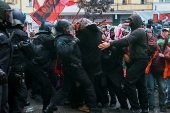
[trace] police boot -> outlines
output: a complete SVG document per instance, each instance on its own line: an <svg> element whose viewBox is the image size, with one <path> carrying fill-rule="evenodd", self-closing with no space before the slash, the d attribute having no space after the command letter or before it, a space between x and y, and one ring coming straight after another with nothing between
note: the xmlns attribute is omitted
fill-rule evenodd
<svg viewBox="0 0 170 113"><path fill-rule="evenodd" d="M54 104L50 103L43 112L46 113L54 113L52 112L57 110L57 108Z"/></svg>

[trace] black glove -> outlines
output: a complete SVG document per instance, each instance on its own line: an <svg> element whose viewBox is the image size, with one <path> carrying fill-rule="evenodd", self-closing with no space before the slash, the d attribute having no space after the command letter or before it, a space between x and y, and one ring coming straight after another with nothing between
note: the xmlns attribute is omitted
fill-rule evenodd
<svg viewBox="0 0 170 113"><path fill-rule="evenodd" d="M81 41L76 37L73 37L73 40L71 42L73 45Z"/></svg>
<svg viewBox="0 0 170 113"><path fill-rule="evenodd" d="M0 71L0 79L4 78L6 74L1 68Z"/></svg>
<svg viewBox="0 0 170 113"><path fill-rule="evenodd" d="M21 41L17 44L19 48L25 47L29 45L30 43L25 41Z"/></svg>

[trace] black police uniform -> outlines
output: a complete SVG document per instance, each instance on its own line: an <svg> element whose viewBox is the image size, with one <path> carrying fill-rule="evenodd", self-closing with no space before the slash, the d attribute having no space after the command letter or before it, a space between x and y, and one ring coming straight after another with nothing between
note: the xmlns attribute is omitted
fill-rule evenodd
<svg viewBox="0 0 170 113"><path fill-rule="evenodd" d="M31 54L29 50L30 49L29 46L23 47L19 47L18 44L22 41L26 42L28 38L26 33L20 29L16 26L17 27L12 27L9 29L8 30L11 34L14 33L14 34L11 40L12 42L13 47L14 45L14 50L12 59L11 68L11 72L10 72L8 81L9 85L9 100L10 112L23 112L23 110L27 97L28 94L26 86L24 82L24 72L26 68L27 63L26 60L27 59L29 54ZM19 74L18 76L15 74Z"/></svg>
<svg viewBox="0 0 170 113"><path fill-rule="evenodd" d="M37 37L37 38L33 40L33 43L38 46L39 45L41 46L41 50L38 53L33 59L31 63L29 64L28 69L34 80L35 79L41 87L41 94L43 101L43 110L45 109L50 102L50 99L52 95L52 85L49 79L47 72L45 72L44 68L48 69L51 60L52 54L53 56L54 43L54 39L50 32L46 31L41 31L37 33L36 33L35 37Z"/></svg>
<svg viewBox="0 0 170 113"><path fill-rule="evenodd" d="M77 44L74 44L72 43L73 37L69 35L63 35L56 38L57 39L56 43L57 53L61 59L62 63L63 63L64 81L64 86L56 93L54 97L51 101L52 104L57 105L63 101L68 95L71 90L72 86L75 85L75 81L79 82L81 84L79 85L83 85L84 90L85 98L86 105L92 108L96 106L96 97L94 87L86 72L82 67L81 65L82 63L81 57L81 53L79 48Z"/></svg>
<svg viewBox="0 0 170 113"><path fill-rule="evenodd" d="M2 69L6 74L6 80L8 76L10 71L10 66L12 58L12 54L13 50L11 42L9 39L9 35L4 26L0 24L0 69ZM0 82L0 93L1 91L0 96L0 112L3 113L8 113L9 109L8 102L8 87L7 83L2 84L2 79Z"/></svg>

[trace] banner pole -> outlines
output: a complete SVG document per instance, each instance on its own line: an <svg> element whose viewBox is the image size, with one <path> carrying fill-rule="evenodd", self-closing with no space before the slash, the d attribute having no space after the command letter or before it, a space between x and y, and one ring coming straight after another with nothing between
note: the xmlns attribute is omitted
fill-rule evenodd
<svg viewBox="0 0 170 113"><path fill-rule="evenodd" d="M81 9L86 1L87 0L84 0L84 1L79 9L79 10L75 16L72 22L73 24L75 20Z"/></svg>

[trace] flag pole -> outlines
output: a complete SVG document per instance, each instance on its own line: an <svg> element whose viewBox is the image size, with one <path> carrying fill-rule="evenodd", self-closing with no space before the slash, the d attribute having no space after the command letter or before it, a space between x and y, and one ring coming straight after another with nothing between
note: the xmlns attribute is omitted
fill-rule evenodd
<svg viewBox="0 0 170 113"><path fill-rule="evenodd" d="M75 20L81 9L86 1L87 0L84 0L84 1L79 9L79 10L75 16L72 22L73 24Z"/></svg>
<svg viewBox="0 0 170 113"><path fill-rule="evenodd" d="M34 2L36 1L33 0L33 13L34 11Z"/></svg>

